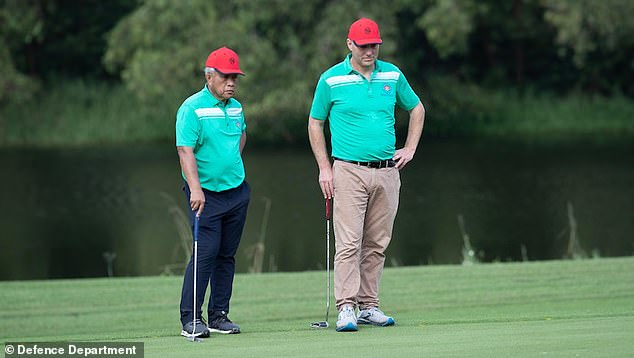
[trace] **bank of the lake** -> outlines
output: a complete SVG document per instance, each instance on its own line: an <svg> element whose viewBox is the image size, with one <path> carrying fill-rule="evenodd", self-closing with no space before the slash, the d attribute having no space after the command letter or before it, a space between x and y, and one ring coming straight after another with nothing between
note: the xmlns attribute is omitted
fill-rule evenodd
<svg viewBox="0 0 634 358"><path fill-rule="evenodd" d="M634 138L634 100L623 96L605 97L577 94L562 96L529 93L519 94L509 90L481 90L463 95L464 87L451 88L453 95L435 91L432 87L420 96L428 110L424 138L487 138L493 140L504 140L557 143L562 141L595 142L627 141ZM0 108L0 147L60 147L104 144L173 141L175 111L188 94L174 95L172 102L148 103L141 102L124 86L80 80L66 80L47 87L27 102L3 104ZM265 144L277 147L306 143L306 118L282 119L288 128L274 128L276 119L262 119L256 111L244 103L245 113L249 126L249 145ZM406 128L407 122L401 112L396 128L402 133Z"/></svg>

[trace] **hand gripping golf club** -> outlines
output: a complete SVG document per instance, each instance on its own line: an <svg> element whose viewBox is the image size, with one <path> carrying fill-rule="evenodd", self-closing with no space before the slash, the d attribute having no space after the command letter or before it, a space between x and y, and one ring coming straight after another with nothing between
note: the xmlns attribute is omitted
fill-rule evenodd
<svg viewBox="0 0 634 358"><path fill-rule="evenodd" d="M330 274L329 255L330 257L330 220L332 216L332 199L328 198L325 202L326 233L326 263L327 275L326 308L326 314L325 321L311 323L311 328L328 328L329 324L328 323L330 304L330 293L331 289L330 284L331 279Z"/></svg>
<svg viewBox="0 0 634 358"><path fill-rule="evenodd" d="M192 326L193 324L192 333L186 338L191 342L202 342L202 340L196 336L197 312L196 297L197 299L197 259L199 228L199 223L200 215L197 213L195 217L194 224L193 234L194 238L194 244L193 253L194 257L193 264L193 317Z"/></svg>

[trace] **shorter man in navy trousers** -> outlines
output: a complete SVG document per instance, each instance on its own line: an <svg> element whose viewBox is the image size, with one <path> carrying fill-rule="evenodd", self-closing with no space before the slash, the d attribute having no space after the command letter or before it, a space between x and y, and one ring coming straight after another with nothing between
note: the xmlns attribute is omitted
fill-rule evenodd
<svg viewBox="0 0 634 358"><path fill-rule="evenodd" d="M181 334L185 336L208 337L210 332L227 333L240 333L240 327L229 320L228 315L235 268L235 255L238 248L244 225L250 196L250 189L245 179L245 172L241 154L246 142L246 125L240 102L233 98L237 84L237 77L244 74L240 69L238 56L233 50L223 47L210 53L205 64L205 87L185 100L178 110L176 118L176 144L185 185L184 189L190 210L191 223L199 215L199 225L196 282L194 283L193 256L188 265L184 277L180 304ZM201 318L201 309L209 281L211 292L208 308L208 326ZM196 284L196 307L193 307L194 284Z"/></svg>

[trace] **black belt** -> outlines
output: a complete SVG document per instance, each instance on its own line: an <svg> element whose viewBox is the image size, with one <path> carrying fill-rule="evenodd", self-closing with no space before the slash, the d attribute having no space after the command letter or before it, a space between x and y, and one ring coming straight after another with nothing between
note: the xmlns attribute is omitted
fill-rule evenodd
<svg viewBox="0 0 634 358"><path fill-rule="evenodd" d="M362 166L379 169L382 168L394 167L397 163L392 159L382 160L378 161L374 161L364 162L348 160L333 157L334 160L337 160Z"/></svg>

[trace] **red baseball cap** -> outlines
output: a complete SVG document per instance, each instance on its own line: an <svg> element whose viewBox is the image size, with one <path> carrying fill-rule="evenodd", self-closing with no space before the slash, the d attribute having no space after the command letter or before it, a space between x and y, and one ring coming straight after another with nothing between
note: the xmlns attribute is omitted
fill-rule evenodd
<svg viewBox="0 0 634 358"><path fill-rule="evenodd" d="M370 19L366 18L361 18L353 23L350 27L348 35L348 39L354 41L357 45L376 44L381 44L382 42L380 35L379 30L377 23Z"/></svg>
<svg viewBox="0 0 634 358"><path fill-rule="evenodd" d="M239 67L239 58L236 52L226 47L222 47L210 53L204 65L207 67L213 68L220 72L224 74L237 74L244 75L244 74Z"/></svg>

